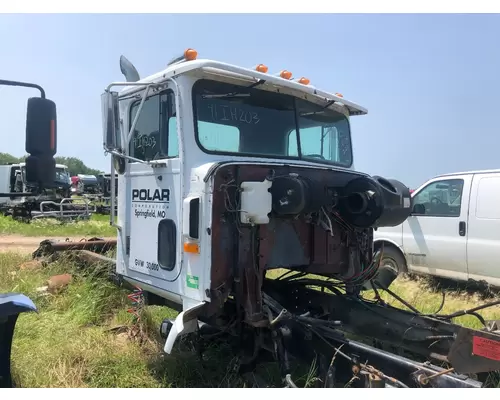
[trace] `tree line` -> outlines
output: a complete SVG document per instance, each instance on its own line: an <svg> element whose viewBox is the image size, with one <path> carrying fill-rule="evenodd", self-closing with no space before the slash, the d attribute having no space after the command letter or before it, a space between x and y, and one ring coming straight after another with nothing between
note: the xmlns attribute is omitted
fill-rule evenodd
<svg viewBox="0 0 500 400"><path fill-rule="evenodd" d="M70 175L73 176L78 174L97 175L104 172L99 170L91 168L85 165L81 159L74 157L61 157L57 156L59 157L55 157L56 163L66 165L68 168ZM0 165L9 164L13 164L17 163L24 162L26 156L20 157L16 157L10 154L6 153L0 153Z"/></svg>

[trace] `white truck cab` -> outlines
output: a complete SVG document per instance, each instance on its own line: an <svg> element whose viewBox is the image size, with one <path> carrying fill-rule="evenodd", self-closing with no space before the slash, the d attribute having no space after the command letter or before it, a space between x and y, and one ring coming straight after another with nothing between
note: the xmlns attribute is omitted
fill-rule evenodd
<svg viewBox="0 0 500 400"><path fill-rule="evenodd" d="M55 167L56 174L55 177L55 182L67 185L71 184L71 180L70 175L68 171L68 167L66 165L62 164L56 164ZM25 181L26 169L26 163L23 162L19 164L19 165L24 182Z"/></svg>
<svg viewBox="0 0 500 400"><path fill-rule="evenodd" d="M196 50L188 49L182 56L172 61L164 71L142 79L127 59L121 57L120 66L127 81L110 84L102 95L104 148L112 157L111 174L118 173L117 220L111 212L111 223L118 230L116 271L124 280L168 301L181 311L166 340L165 351L169 353L178 334L193 330L200 312L208 319L218 312L231 293L232 282L247 293L253 292L257 300L244 300L245 320L254 326L269 322L259 308L262 304L259 281L267 268L307 265L334 273L369 274L370 270L358 273L358 257L363 257L363 268L372 264L372 225L379 217L389 224L396 220L400 223L409 213L409 193L402 206L401 183L378 179L373 181L368 175L354 170L349 120L350 116L366 114L366 110L336 94L324 92L311 85L308 78L293 79L291 72L284 70L275 75L267 73L268 68L261 64L250 69L210 60L198 60ZM346 220L362 227L354 240L343 241L355 231L347 225ZM333 207L343 203L344 219L338 223ZM111 209L115 203L115 180L111 180ZM254 241L259 231L259 243L275 243L275 246L261 247ZM112 91L117 86L125 86L120 92ZM317 223L307 216L318 215ZM270 217L272 211L283 217ZM256 281L255 268L260 271ZM262 265L255 266L257 257ZM317 245L311 246L315 236Z"/></svg>
<svg viewBox="0 0 500 400"><path fill-rule="evenodd" d="M29 192L26 182L26 162L21 162L23 163L3 165L0 166L0 192L4 193ZM65 185L70 185L71 181L67 166L62 164L55 164L55 181ZM0 197L0 203L12 202L13 200L8 197ZM26 197L17 197L14 202L22 202L26 201Z"/></svg>
<svg viewBox="0 0 500 400"><path fill-rule="evenodd" d="M485 170L447 174L435 177L426 182L412 193L413 210L409 218L399 226L379 228L374 235L376 247L384 244L384 265L399 271L430 275L462 281L484 281L493 286L500 287L500 212L498 205L500 201L500 170Z"/></svg>

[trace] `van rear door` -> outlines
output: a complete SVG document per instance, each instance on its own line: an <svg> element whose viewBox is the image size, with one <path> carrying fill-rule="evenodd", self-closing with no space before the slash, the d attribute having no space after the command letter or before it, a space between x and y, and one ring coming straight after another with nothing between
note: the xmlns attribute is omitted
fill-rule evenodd
<svg viewBox="0 0 500 400"><path fill-rule="evenodd" d="M493 285L500 286L500 177L500 173L474 174L471 191L471 201L468 225L467 250L468 272L470 279L477 280L484 280Z"/></svg>

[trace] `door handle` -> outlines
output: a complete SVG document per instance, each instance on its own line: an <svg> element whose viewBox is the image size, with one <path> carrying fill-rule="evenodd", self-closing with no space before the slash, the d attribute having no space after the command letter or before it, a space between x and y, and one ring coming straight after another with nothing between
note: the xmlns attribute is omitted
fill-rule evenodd
<svg viewBox="0 0 500 400"><path fill-rule="evenodd" d="M465 236L466 234L466 223L464 221L460 221L459 224L459 235L461 236Z"/></svg>

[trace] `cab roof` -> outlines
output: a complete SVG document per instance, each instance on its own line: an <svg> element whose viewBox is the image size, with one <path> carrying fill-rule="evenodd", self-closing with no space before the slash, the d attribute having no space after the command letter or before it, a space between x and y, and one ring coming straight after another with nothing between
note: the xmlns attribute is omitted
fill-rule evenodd
<svg viewBox="0 0 500 400"><path fill-rule="evenodd" d="M62 169L66 169L69 168L65 165L61 164L56 164L55 167L58 168ZM17 164L20 166L24 166L27 164L24 162Z"/></svg>
<svg viewBox="0 0 500 400"><path fill-rule="evenodd" d="M496 173L500 173L500 169L490 169L486 170L479 170L463 171L459 172L447 173L435 176L434 178L447 177L451 176L466 175L488 174Z"/></svg>
<svg viewBox="0 0 500 400"><path fill-rule="evenodd" d="M302 84L297 81L285 79L280 76L273 75L266 73L260 72L255 69L246 68L222 62L205 59L196 59L194 60L183 60L171 63L167 68L162 71L144 78L121 90L120 96L125 96L138 90L137 86L142 86L139 84L156 83L160 83L169 78L198 71L216 74L231 77L236 77L245 78L255 82L265 81L262 85L270 84L276 86L290 89L311 95L316 98L325 105L334 101L345 106L350 116L361 115L367 114L368 110L358 105L345 99L339 94L329 93L318 89L311 85ZM108 89L113 85L111 84Z"/></svg>

